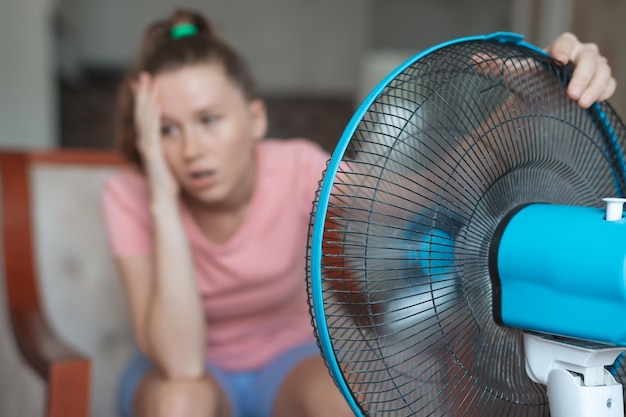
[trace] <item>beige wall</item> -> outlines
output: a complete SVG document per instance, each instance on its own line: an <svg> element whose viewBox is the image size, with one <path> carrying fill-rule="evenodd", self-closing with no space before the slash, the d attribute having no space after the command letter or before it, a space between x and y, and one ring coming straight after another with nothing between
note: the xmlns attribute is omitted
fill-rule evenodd
<svg viewBox="0 0 626 417"><path fill-rule="evenodd" d="M416 53L424 49L449 40L466 36L486 34L496 31L509 30L510 26L509 0L372 0L372 9L369 30L370 40L368 44L371 49L396 49L412 50Z"/></svg>
<svg viewBox="0 0 626 417"><path fill-rule="evenodd" d="M226 34L250 60L263 88L269 93L322 93L353 94L360 91L360 65L370 51L376 48L417 50L454 37L508 28L526 34L529 41L542 45L564 30L572 30L585 40L598 43L611 62L618 84L618 91L612 101L621 115L626 115L626 28L622 21L626 13L626 3L622 0L471 0L451 0L444 2L433 0L263 0L253 1L199 0L170 0L0 0L0 127L0 147L36 148L56 146L58 117L55 64L71 73L76 64L85 63L114 66L128 61L144 23L168 12L177 4L201 9L221 23ZM53 6L58 6L65 25L66 42L54 46L51 21Z"/></svg>
<svg viewBox="0 0 626 417"><path fill-rule="evenodd" d="M626 26L623 22L626 18L626 0L571 0L575 3L572 22L572 30L583 39L597 43L611 64L614 75L618 83L618 88L614 97L610 100L624 121L626 118Z"/></svg>
<svg viewBox="0 0 626 417"><path fill-rule="evenodd" d="M50 16L52 0L0 0L0 146L7 147L32 148L53 147L56 143L56 98L53 79L53 55Z"/></svg>
<svg viewBox="0 0 626 417"><path fill-rule="evenodd" d="M222 34L236 47L249 62L263 92L273 94L303 93L341 95L351 94L356 87L355 75L367 38L367 26L371 0L132 0L57 0L64 10L66 26L73 32L68 54L76 63L104 67L125 67L130 64L144 27L152 21L166 17L177 7L188 7L202 12L218 24Z"/></svg>

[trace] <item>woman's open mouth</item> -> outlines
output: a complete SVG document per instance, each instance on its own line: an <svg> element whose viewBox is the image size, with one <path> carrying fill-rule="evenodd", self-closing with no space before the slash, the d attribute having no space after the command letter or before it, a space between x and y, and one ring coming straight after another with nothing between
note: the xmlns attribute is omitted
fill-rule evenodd
<svg viewBox="0 0 626 417"><path fill-rule="evenodd" d="M196 171L191 173L190 176L191 181L190 182L192 187L196 189L201 189L208 188L214 185L217 181L217 172L213 170L205 170L201 171Z"/></svg>

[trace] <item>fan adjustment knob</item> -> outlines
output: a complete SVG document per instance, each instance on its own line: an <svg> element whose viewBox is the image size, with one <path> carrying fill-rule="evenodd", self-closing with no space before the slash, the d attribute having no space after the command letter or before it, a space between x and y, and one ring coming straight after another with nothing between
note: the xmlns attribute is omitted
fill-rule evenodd
<svg viewBox="0 0 626 417"><path fill-rule="evenodd" d="M622 219L623 215L623 206L626 202L626 198L603 198L603 200L606 204L606 215L605 219L608 221L614 221Z"/></svg>

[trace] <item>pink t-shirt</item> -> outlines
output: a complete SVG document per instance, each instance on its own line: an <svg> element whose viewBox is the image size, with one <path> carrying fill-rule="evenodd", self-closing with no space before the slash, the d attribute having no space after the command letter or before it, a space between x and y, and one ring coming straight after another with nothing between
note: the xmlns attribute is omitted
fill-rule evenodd
<svg viewBox="0 0 626 417"><path fill-rule="evenodd" d="M246 370L261 366L287 349L306 341L314 340L307 303L305 275L305 260L309 218L317 187L329 155L314 143L300 139L282 141L269 139L260 142L257 148L258 168L257 185L247 217L233 237L226 244L216 245L207 240L196 225L185 206L181 204L182 217L191 248L200 292L203 298L207 327L207 359L225 369ZM147 184L143 176L129 169L108 180L103 193L103 205L111 249L115 256L121 257L151 253L153 243Z"/></svg>

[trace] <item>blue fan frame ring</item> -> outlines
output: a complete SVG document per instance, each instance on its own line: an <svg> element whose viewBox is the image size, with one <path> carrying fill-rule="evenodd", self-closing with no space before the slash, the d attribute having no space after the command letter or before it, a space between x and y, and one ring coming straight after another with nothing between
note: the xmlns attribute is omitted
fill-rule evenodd
<svg viewBox="0 0 626 417"><path fill-rule="evenodd" d="M377 98L390 83L400 74L417 61L437 50L459 43L479 41L497 41L503 43L513 43L544 55L548 55L544 50L523 40L523 35L509 32L497 32L486 35L465 37L438 44L419 53L403 63L388 75L371 91L351 118L336 146L328 165L326 173L321 186L311 236L311 297L316 323L319 342L328 367L337 385L356 416L363 417L362 411L351 394L350 390L343 376L329 336L329 331L325 319L325 311L322 287L322 243L327 212L334 181L349 143L361 120ZM600 106L596 102L591 109L603 124L603 128L610 142L611 151L616 155L620 163L624 167L624 157L612 127ZM615 178L615 187L620 192L618 183L624 179Z"/></svg>

